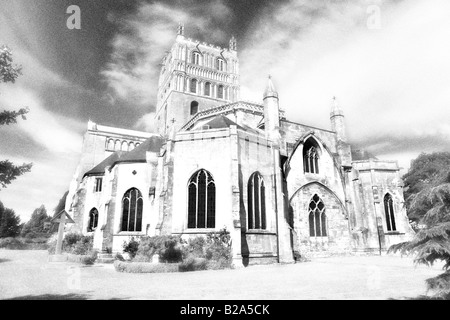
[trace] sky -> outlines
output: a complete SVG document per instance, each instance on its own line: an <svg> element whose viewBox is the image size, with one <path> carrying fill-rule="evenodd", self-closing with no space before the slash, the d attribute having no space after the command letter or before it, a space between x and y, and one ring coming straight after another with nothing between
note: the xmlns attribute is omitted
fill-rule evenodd
<svg viewBox="0 0 450 320"><path fill-rule="evenodd" d="M35 208L43 204L51 214L68 187L79 160L83 135L89 120L106 125L152 132L160 61L175 39L177 24L184 23L187 37L226 47L232 35L237 38L242 100L261 103L267 75L271 75L279 93L281 107L289 120L330 130L329 115L333 96L337 98L346 118L348 140L357 148L364 148L384 160L398 160L403 171L408 169L411 160L423 152L450 151L450 18L450 0L289 0L277 1L255 0L177 0L163 1L117 0L1 0L0 17L0 45L6 45L12 50L14 62L22 66L23 74L14 84L0 84L0 110L16 110L27 105L31 109L26 121L19 120L17 124L0 127L0 159L8 159L18 164L33 162L32 171L21 176L5 189L0 190L0 200L27 221ZM67 23L73 13L66 10L71 4L80 7L81 29L68 29Z"/></svg>

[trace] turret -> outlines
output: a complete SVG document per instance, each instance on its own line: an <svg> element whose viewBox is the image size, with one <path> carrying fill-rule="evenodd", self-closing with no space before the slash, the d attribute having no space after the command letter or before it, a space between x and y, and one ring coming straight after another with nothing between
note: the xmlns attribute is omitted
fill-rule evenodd
<svg viewBox="0 0 450 320"><path fill-rule="evenodd" d="M267 85L265 90L263 99L264 103L264 118L265 126L266 138L273 141L277 140L279 136L279 129L280 125L279 118L279 101L278 94L269 74Z"/></svg>
<svg viewBox="0 0 450 320"><path fill-rule="evenodd" d="M337 101L336 97L333 97L330 116L332 130L336 132L338 141L345 141L347 140L346 133L344 117L344 114Z"/></svg>
<svg viewBox="0 0 450 320"><path fill-rule="evenodd" d="M235 37L233 35L232 38L230 40L229 45L229 49L233 51L237 51L237 42Z"/></svg>
<svg viewBox="0 0 450 320"><path fill-rule="evenodd" d="M177 30L177 35L185 37L184 36L184 24L180 23L179 24Z"/></svg>

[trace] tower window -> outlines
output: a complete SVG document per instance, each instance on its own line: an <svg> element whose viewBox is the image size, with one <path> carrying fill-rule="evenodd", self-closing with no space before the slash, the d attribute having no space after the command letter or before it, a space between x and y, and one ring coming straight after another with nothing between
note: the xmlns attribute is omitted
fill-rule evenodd
<svg viewBox="0 0 450 320"><path fill-rule="evenodd" d="M385 195L384 200L384 205L385 213L387 228L388 231L396 231L396 226L394 213L392 196L389 193Z"/></svg>
<svg viewBox="0 0 450 320"><path fill-rule="evenodd" d="M87 231L90 232L94 232L98 225L98 210L95 208L93 208L90 212L89 214L89 218Z"/></svg>
<svg viewBox="0 0 450 320"><path fill-rule="evenodd" d="M198 107L199 103L196 101L192 101L190 107L190 114L191 116L196 114L198 111Z"/></svg>
<svg viewBox="0 0 450 320"><path fill-rule="evenodd" d="M307 173L319 174L319 150L317 144L312 139L308 139L304 145L303 150L303 152L304 172Z"/></svg>
<svg viewBox="0 0 450 320"><path fill-rule="evenodd" d="M216 192L215 183L210 173L203 169L196 172L189 181L188 188L188 229L203 228L215 228L215 204Z"/></svg>
<svg viewBox="0 0 450 320"><path fill-rule="evenodd" d="M309 207L309 217L310 237L326 237L327 235L326 220L325 207L323 202L317 194L315 194L310 202Z"/></svg>
<svg viewBox="0 0 450 320"><path fill-rule="evenodd" d="M224 95L224 87L221 85L218 86L217 96L218 98L223 99Z"/></svg>
<svg viewBox="0 0 450 320"><path fill-rule="evenodd" d="M192 63L195 64L200 65L200 53L198 52L193 52L192 57Z"/></svg>
<svg viewBox="0 0 450 320"><path fill-rule="evenodd" d="M195 79L191 79L190 84L190 92L195 93L197 92L197 80Z"/></svg>
<svg viewBox="0 0 450 320"><path fill-rule="evenodd" d="M140 191L136 188L132 188L125 193L122 200L122 222L121 231L142 231L142 222L143 200L142 195Z"/></svg>
<svg viewBox="0 0 450 320"><path fill-rule="evenodd" d="M102 178L96 178L95 181L95 187L94 191L97 192L101 192L102 190Z"/></svg>
<svg viewBox="0 0 450 320"><path fill-rule="evenodd" d="M248 229L266 229L266 221L265 198L265 186L262 177L259 173L255 173L249 178L248 189Z"/></svg>
<svg viewBox="0 0 450 320"><path fill-rule="evenodd" d="M225 61L223 59L219 58L217 58L216 62L216 66L217 70L221 71L225 71Z"/></svg>
<svg viewBox="0 0 450 320"><path fill-rule="evenodd" d="M211 94L211 83L207 82L205 84L204 92L205 96L210 96Z"/></svg>

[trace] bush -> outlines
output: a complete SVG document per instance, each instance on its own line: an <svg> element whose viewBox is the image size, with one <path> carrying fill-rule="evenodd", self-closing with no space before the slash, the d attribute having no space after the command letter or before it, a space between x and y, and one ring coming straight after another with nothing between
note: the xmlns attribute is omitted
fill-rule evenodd
<svg viewBox="0 0 450 320"><path fill-rule="evenodd" d="M138 262L124 262L117 260L114 263L115 270L119 272L134 273L159 273L178 272L178 264L167 263L161 264L157 264Z"/></svg>
<svg viewBox="0 0 450 320"><path fill-rule="evenodd" d="M158 254L160 258L160 262L167 263L174 263L182 261L183 255L181 248L181 239L179 236L166 235L162 236L158 236L142 238L138 247L137 255L140 261L151 261L154 254Z"/></svg>
<svg viewBox="0 0 450 320"><path fill-rule="evenodd" d="M16 238L8 237L9 238L4 238L0 239L0 248L3 248L13 250L22 250L26 248L26 244Z"/></svg>
<svg viewBox="0 0 450 320"><path fill-rule="evenodd" d="M124 261L125 261L125 260L122 255L123 254L117 253L116 253L114 257L115 260Z"/></svg>
<svg viewBox="0 0 450 320"><path fill-rule="evenodd" d="M70 253L67 255L68 261L72 262L81 263L85 265L93 265L97 258L97 251L93 250L95 251L90 251L83 255L72 254Z"/></svg>
<svg viewBox="0 0 450 320"><path fill-rule="evenodd" d="M179 271L182 272L196 271L205 270L208 268L208 263L206 259L204 258L190 257L186 259L186 260L179 264Z"/></svg>
<svg viewBox="0 0 450 320"><path fill-rule="evenodd" d="M80 255L84 255L88 254L88 252L92 251L93 247L93 237L89 236L82 236L80 240L73 245L70 250L73 254Z"/></svg>
<svg viewBox="0 0 450 320"><path fill-rule="evenodd" d="M205 255L206 239L203 237L196 237L188 240L187 245L183 246L183 256L185 259L189 257L197 257L201 258L205 257Z"/></svg>
<svg viewBox="0 0 450 320"><path fill-rule="evenodd" d="M76 244L76 243L82 239L83 235L79 233L69 233L65 235L63 242L63 248L70 248Z"/></svg>
<svg viewBox="0 0 450 320"><path fill-rule="evenodd" d="M135 240L133 239L135 238L131 238L130 242L128 242L128 243L124 241L123 246L123 251L129 254L132 259L135 257L138 251L139 246L139 242Z"/></svg>

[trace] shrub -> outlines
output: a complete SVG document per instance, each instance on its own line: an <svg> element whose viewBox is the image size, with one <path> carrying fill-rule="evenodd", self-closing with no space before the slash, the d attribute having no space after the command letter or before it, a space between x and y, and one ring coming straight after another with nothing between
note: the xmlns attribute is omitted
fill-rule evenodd
<svg viewBox="0 0 450 320"><path fill-rule="evenodd" d="M179 236L166 235L162 236L158 236L142 238L138 248L137 254L142 262L144 260L151 261L154 254L158 254L161 262L168 263L173 263L182 261L183 256L181 248L181 239Z"/></svg>
<svg viewBox="0 0 450 320"><path fill-rule="evenodd" d="M74 244L70 249L70 252L77 255L85 255L93 249L93 237L91 236L82 236L79 241Z"/></svg>
<svg viewBox="0 0 450 320"><path fill-rule="evenodd" d="M21 250L26 248L26 244L16 238L8 237L9 238L4 238L0 239L0 248L3 248L13 250Z"/></svg>
<svg viewBox="0 0 450 320"><path fill-rule="evenodd" d="M69 233L65 235L63 242L63 248L69 248L69 252L70 250L70 248L76 244L76 243L82 239L83 235L79 233Z"/></svg>
<svg viewBox="0 0 450 320"><path fill-rule="evenodd" d="M161 264L157 264L138 262L124 262L117 260L114 263L115 270L119 272L134 273L159 273L178 272L178 264L167 263Z"/></svg>
<svg viewBox="0 0 450 320"><path fill-rule="evenodd" d="M136 255L138 251L139 246L139 242L135 240L133 239L135 238L131 238L130 242L128 242L128 243L124 241L123 246L123 251L129 254L131 258L134 258Z"/></svg>
<svg viewBox="0 0 450 320"><path fill-rule="evenodd" d="M124 261L125 261L125 260L122 255L123 254L117 253L116 253L114 257L115 260Z"/></svg>
<svg viewBox="0 0 450 320"><path fill-rule="evenodd" d="M186 245L184 246L183 247L183 256L185 259L189 257L197 257L201 258L206 256L205 255L206 239L203 237L196 237L188 240Z"/></svg>
<svg viewBox="0 0 450 320"><path fill-rule="evenodd" d="M202 270L206 270L208 266L208 261L204 258L190 257L186 259L186 260L179 264L179 269L177 269L181 272L198 271Z"/></svg>
<svg viewBox="0 0 450 320"><path fill-rule="evenodd" d="M83 255L81 259L81 263L85 265L93 265L96 260L98 255L97 251L93 250L95 251L89 251L87 255Z"/></svg>

